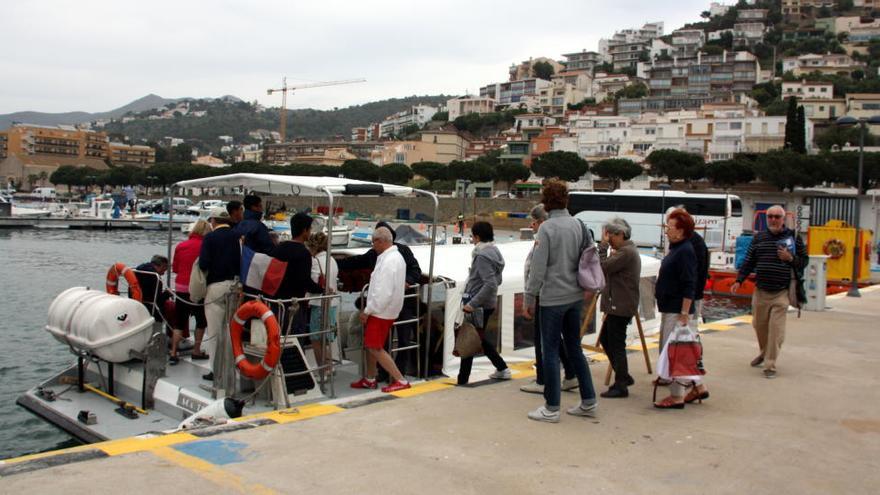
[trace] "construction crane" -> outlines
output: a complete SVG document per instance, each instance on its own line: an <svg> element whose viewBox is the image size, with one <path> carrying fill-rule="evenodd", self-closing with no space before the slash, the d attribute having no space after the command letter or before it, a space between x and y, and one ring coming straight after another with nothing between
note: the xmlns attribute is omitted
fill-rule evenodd
<svg viewBox="0 0 880 495"><path fill-rule="evenodd" d="M321 87L366 82L366 79L354 79L331 81L312 83L300 85L287 86L286 77L283 77L281 88L267 90L267 94L271 95L276 92L282 92L282 101L280 119L280 139L282 143L286 141L287 108L286 103L288 92L293 93L295 90Z"/></svg>

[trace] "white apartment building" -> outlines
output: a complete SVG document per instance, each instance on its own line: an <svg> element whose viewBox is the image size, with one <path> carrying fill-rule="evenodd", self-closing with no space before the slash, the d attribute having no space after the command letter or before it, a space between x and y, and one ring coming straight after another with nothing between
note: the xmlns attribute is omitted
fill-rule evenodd
<svg viewBox="0 0 880 495"><path fill-rule="evenodd" d="M605 100L608 96L612 95L618 91L633 83L633 81L628 75L622 74L610 74L602 72L595 73L592 83L592 97L598 102Z"/></svg>
<svg viewBox="0 0 880 495"><path fill-rule="evenodd" d="M664 22L646 23L641 29L627 29L616 32L610 39L600 39L599 48L600 60L614 64L616 70L626 67L631 67L635 68L641 54L647 55L652 40L663 36Z"/></svg>
<svg viewBox="0 0 880 495"><path fill-rule="evenodd" d="M819 72L823 74L832 74L849 75L857 69L864 70L866 64L854 61L849 55L843 54L832 54L808 54L796 57L787 57L783 59L783 72L791 72L796 76L801 76L815 72Z"/></svg>
<svg viewBox="0 0 880 495"><path fill-rule="evenodd" d="M718 16L722 16L727 13L727 12L731 7L730 5L726 5L722 3L718 2L712 2L709 8L709 12L712 17Z"/></svg>
<svg viewBox="0 0 880 495"><path fill-rule="evenodd" d="M680 29L672 32L672 45L674 49L673 55L679 57L694 57L706 41L706 37L704 31L699 29Z"/></svg>
<svg viewBox="0 0 880 495"><path fill-rule="evenodd" d="M436 107L425 105L414 105L409 109L402 111L390 116L386 117L380 125L380 133L381 137L388 137L399 134L408 126L416 125L420 128L424 126L440 110Z"/></svg>
<svg viewBox="0 0 880 495"><path fill-rule="evenodd" d="M482 114L494 112L497 103L494 98L468 95L447 100L446 106L449 114L448 119L450 122L461 116L467 115L473 113Z"/></svg>
<svg viewBox="0 0 880 495"><path fill-rule="evenodd" d="M761 22L736 22L733 28L733 42L735 47L752 47L764 40L763 39L766 31L766 26Z"/></svg>
<svg viewBox="0 0 880 495"><path fill-rule="evenodd" d="M537 96L539 105L543 113L554 116L562 117L567 108L567 105L579 103L592 94L591 85L586 83L592 81L592 78L588 78L585 73L579 76L569 76L576 80L580 80L579 88L573 84L566 83L566 76L554 76L551 86L540 90Z"/></svg>
<svg viewBox="0 0 880 495"><path fill-rule="evenodd" d="M794 96L798 98L823 99L833 99L833 84L829 82L822 82L802 80L802 81L782 82L782 99Z"/></svg>
<svg viewBox="0 0 880 495"><path fill-rule="evenodd" d="M621 117L584 117L572 119L570 123L570 131L576 141L577 154L588 160L595 161L607 158L627 158L640 163L653 151L659 149L669 149L700 154L708 161L731 159L738 152L763 152L783 148L786 118L782 116L754 116L742 111L714 112L678 111L665 114L645 114L636 119ZM813 125L811 121L806 122L807 143L811 143L813 138ZM571 144L562 140L559 145Z"/></svg>
<svg viewBox="0 0 880 495"><path fill-rule="evenodd" d="M537 78L529 78L513 81L490 84L480 88L480 97L485 98L491 98L496 100L498 106L516 106L520 103L524 103L528 104L527 100L536 98L541 89L550 87L553 84L549 81Z"/></svg>

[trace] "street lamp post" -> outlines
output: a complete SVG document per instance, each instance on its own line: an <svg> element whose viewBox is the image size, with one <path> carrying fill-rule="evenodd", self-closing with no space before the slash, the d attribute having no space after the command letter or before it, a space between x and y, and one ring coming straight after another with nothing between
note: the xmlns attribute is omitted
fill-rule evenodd
<svg viewBox="0 0 880 495"><path fill-rule="evenodd" d="M661 204L661 209L660 213L661 217L660 230L660 250L662 253L665 249L665 244L664 240L665 236L664 228L666 220L665 217L666 208L665 207L665 197L666 191L672 187L668 184L663 183L656 186L662 191Z"/></svg>
<svg viewBox="0 0 880 495"><path fill-rule="evenodd" d="M873 116L866 118L858 118L846 116L837 119L836 124L840 126L846 126L859 125L859 153L857 179L857 186L855 200L854 219L855 239L853 251L853 261L851 285L847 293L848 297L860 297L860 292L858 286L860 258L861 253L860 230L860 204L863 185L864 153L864 142L868 124L880 124L880 116Z"/></svg>

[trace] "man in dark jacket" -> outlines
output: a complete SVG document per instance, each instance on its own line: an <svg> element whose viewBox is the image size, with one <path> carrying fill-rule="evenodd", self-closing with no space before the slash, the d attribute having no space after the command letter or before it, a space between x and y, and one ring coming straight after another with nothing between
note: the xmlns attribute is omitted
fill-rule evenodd
<svg viewBox="0 0 880 495"><path fill-rule="evenodd" d="M340 271L364 269L372 270L375 266L378 255L374 249L371 249L364 254L337 260L338 266ZM407 286L420 284L422 273L418 262L408 246L394 242L406 265L406 282ZM397 325L395 329L398 338L397 347L409 347L412 343L413 332L416 327L413 323ZM416 318L418 301L416 297L406 297L398 320L409 320ZM412 350L398 351L395 358L396 366L402 371L404 375L413 374L409 365L412 355ZM388 223L381 221L376 224L375 228L384 227L391 231L392 237L396 239L396 232ZM379 375L380 382L387 379L387 374L380 368ZM415 289L406 290L406 295L415 293Z"/></svg>
<svg viewBox="0 0 880 495"><path fill-rule="evenodd" d="M754 367L764 365L763 375L767 378L776 378L776 363L785 335L786 315L789 305L789 289L793 277L800 278L808 260L806 249L803 242L795 232L784 225L785 211L782 206L776 205L766 210L767 231L758 232L754 237L737 276L737 281L731 287L731 292L736 293L744 280L754 271L756 275L756 288L753 297L752 323L757 335L760 353L750 364Z"/></svg>
<svg viewBox="0 0 880 495"><path fill-rule="evenodd" d="M249 195L244 198L244 213L243 220L235 226L235 232L244 238L245 245L257 252L267 254L274 249L274 245L269 234L268 228L262 221L263 214L262 201L260 197L255 195Z"/></svg>

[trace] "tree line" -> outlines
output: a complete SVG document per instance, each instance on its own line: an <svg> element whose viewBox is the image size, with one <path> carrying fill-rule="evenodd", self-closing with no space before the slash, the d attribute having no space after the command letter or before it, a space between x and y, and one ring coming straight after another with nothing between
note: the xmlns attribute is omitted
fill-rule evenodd
<svg viewBox="0 0 880 495"><path fill-rule="evenodd" d="M529 168L516 161L503 160L498 150L469 161L453 161L448 164L421 161L410 166L398 163L378 166L366 160L355 159L346 161L340 166L305 164L275 165L241 162L228 167L217 168L187 163L160 163L147 168L125 166L99 170L86 167L62 166L48 177L53 184L69 186L113 186L134 185L164 187L185 180L235 173L261 173L286 175L344 177L354 179L412 186L442 192L454 190L456 181L491 182L510 188L518 181L528 180L532 173L543 178L555 177L568 181L577 181L588 173L612 181L614 188L619 188L621 183L645 174L672 182L679 181L689 183L706 179L719 188L730 188L759 179L781 190L792 190L797 187L811 187L823 184L835 184L853 187L857 186L858 152L825 152L815 155L808 155L790 149L759 153L740 153L731 159L706 163L702 155L673 150L656 150L647 156L644 166L623 158L610 158L591 164L573 152L553 151L536 156ZM880 153L864 153L863 190L880 187Z"/></svg>

